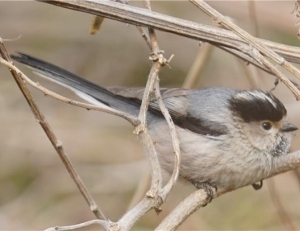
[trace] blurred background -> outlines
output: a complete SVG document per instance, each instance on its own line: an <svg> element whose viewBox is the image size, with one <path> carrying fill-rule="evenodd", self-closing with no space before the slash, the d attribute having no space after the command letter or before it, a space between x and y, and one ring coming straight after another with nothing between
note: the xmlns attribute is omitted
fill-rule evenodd
<svg viewBox="0 0 300 231"><path fill-rule="evenodd" d="M88 207L32 113L12 77L6 67L0 65L0 106L0 230L37 230L59 225L69 225L95 218ZM20 51L53 63L103 86L144 86L152 63L148 60L149 50L142 37L134 26L110 20L105 20L99 32L93 36L88 33L94 16L57 7L43 3L19 1L13 2L5 1L0 3L0 36L5 39L21 38L5 42L9 53ZM110 220L116 221L127 209L139 183L145 179L148 169L141 144L134 134L131 125L119 118L94 111L89 111L59 102L42 94L35 89L30 88L38 104L56 133L83 180L101 208ZM291 228L284 224L270 195L267 182L260 191L254 191L252 187L246 187L215 199L212 203L195 212L178 230L279 230ZM260 36L261 38L296 46L300 44L297 36L296 17L292 13L295 1L257 2L255 4ZM171 68L165 67L160 75L162 87L181 87L197 55L200 42L166 33L157 31L160 48L164 50L167 57L175 55L171 63ZM245 65L233 56L214 47L194 87L223 86L238 88L252 88L244 69ZM272 178L287 216L296 228L300 228L300 204L299 195L300 183L293 171ZM158 215L152 210L136 224L133 230L152 230L178 203L196 189L187 183L179 182L170 195L168 201L162 206L163 212ZM152 5L153 10L170 15L214 26L213 21L189 2L181 1L154 1ZM222 13L232 18L237 24L251 33L255 31L253 20L249 14L249 1L210 1L209 3ZM299 114L300 110L299 105L286 87L280 84L273 93L287 106L289 120L300 127ZM56 85L38 78L22 65L17 64L29 77L56 92L72 99L78 99L74 94ZM274 77L262 72L250 69L257 74L260 88L269 91L274 85ZM295 132L292 150L300 149L299 132ZM100 229L97 225L81 230L91 230ZM130 2L131 5L142 6L142 2Z"/></svg>

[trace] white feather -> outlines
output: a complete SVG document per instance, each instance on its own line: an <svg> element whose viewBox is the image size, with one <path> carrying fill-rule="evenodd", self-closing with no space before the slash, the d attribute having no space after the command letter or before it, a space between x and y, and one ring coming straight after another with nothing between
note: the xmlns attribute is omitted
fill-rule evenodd
<svg viewBox="0 0 300 231"><path fill-rule="evenodd" d="M89 103L90 103L94 105L103 107L107 108L111 108L110 107L102 103L91 96L70 86L56 80L50 77L46 74L43 73L45 72L39 71L38 70L31 68L35 71L32 71L39 76L64 87L74 92L75 94Z"/></svg>

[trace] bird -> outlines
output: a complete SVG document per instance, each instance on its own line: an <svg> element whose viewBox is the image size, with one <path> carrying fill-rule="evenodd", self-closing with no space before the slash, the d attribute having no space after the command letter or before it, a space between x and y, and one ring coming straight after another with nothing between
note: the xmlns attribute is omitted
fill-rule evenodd
<svg viewBox="0 0 300 231"><path fill-rule="evenodd" d="M192 183L197 188L203 188L212 196L211 187L232 190L251 184L256 190L262 187L262 180L268 177L276 168L280 156L287 155L292 141L292 132L299 129L287 120L287 110L281 101L270 92L254 89L247 90L224 87L207 87L209 88L197 89L165 88L160 89L163 101L175 125L179 140L181 153L180 178ZM137 116L139 112L144 92L144 88L116 87L104 88L57 66L23 53L12 54L13 59L33 69L38 75L72 90L86 101L96 105L103 105ZM174 157L173 146L168 126L161 111L156 98L152 96L147 114L147 121L148 131L153 141L161 167L166 173L172 173L174 164Z"/></svg>

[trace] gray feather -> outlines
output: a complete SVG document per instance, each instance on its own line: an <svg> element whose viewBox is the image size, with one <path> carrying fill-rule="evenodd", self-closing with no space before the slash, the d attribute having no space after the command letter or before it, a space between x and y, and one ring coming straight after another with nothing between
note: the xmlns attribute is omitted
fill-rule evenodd
<svg viewBox="0 0 300 231"><path fill-rule="evenodd" d="M163 101L176 125L180 127L202 135L217 136L222 135L227 133L227 127L219 122L225 120L216 118L224 108L224 102L215 98L225 92L229 97L235 90L219 88L216 88L212 91L207 89L201 90L175 89L169 89L163 88L161 91ZM34 69L39 75L64 86L72 90L78 95L84 99L94 104L98 104L97 101L114 108L134 115L138 114L142 98L145 90L141 88L131 88L113 87L106 89L54 65L21 53L17 55L13 55L12 58ZM152 97L149 107L149 113L153 115L158 119L162 119L163 117L156 99ZM220 111L213 111L217 107ZM220 105L214 105L218 103Z"/></svg>

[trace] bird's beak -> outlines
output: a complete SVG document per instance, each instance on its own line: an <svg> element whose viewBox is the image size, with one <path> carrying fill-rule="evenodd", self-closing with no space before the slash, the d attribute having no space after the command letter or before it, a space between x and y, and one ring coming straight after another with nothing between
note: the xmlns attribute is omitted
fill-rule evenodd
<svg viewBox="0 0 300 231"><path fill-rule="evenodd" d="M280 131L285 132L290 132L298 130L298 129L299 128L294 125L290 123L286 122L287 123L284 123L280 130Z"/></svg>

